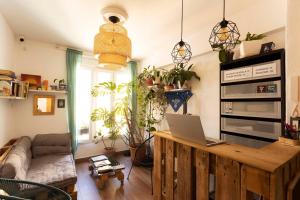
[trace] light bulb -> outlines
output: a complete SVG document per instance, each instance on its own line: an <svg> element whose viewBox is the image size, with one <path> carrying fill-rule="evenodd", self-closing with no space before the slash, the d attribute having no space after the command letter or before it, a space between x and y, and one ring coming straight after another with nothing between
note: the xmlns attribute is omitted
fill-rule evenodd
<svg viewBox="0 0 300 200"><path fill-rule="evenodd" d="M226 41L229 37L230 36L229 32L230 32L227 26L226 27L220 28L220 29L217 33L217 37L218 37L220 41Z"/></svg>
<svg viewBox="0 0 300 200"><path fill-rule="evenodd" d="M183 46L178 49L178 53L181 57L185 56L186 51L184 47Z"/></svg>

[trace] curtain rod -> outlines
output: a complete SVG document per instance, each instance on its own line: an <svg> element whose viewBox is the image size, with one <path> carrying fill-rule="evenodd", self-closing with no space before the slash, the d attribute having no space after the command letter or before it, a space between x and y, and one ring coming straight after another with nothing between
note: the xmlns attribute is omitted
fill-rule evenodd
<svg viewBox="0 0 300 200"><path fill-rule="evenodd" d="M68 48L73 49L79 51L83 52L82 53L82 55L83 57L95 60L97 59L94 57L92 52L87 51L75 48L67 47L60 45L55 45L55 48L62 51L66 51Z"/></svg>

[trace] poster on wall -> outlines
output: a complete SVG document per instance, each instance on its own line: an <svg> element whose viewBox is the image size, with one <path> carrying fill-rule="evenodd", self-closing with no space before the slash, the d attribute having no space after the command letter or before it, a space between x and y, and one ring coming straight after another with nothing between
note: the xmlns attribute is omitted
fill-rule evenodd
<svg viewBox="0 0 300 200"><path fill-rule="evenodd" d="M245 68L241 68L232 70L228 70L224 71L224 81L230 81L244 79L251 78L252 76L252 67L247 67Z"/></svg>
<svg viewBox="0 0 300 200"><path fill-rule="evenodd" d="M253 77L268 76L272 75L276 75L277 73L276 67L276 63L269 63L267 64L256 66L253 67Z"/></svg>

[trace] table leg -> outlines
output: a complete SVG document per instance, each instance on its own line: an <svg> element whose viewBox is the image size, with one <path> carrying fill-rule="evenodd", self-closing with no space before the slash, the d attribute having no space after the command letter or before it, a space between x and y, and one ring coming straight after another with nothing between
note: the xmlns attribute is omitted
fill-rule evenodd
<svg viewBox="0 0 300 200"><path fill-rule="evenodd" d="M122 186L124 183L124 175L122 171L116 171L115 173L117 178L121 183Z"/></svg>
<svg viewBox="0 0 300 200"><path fill-rule="evenodd" d="M99 189L103 189L105 185L105 183L108 179L108 174L102 174L104 175L99 175L99 177L97 179L97 185Z"/></svg>

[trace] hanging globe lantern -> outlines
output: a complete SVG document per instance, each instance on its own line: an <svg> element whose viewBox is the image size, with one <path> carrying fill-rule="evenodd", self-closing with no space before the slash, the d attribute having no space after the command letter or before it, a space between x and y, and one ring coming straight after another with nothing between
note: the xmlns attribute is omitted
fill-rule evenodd
<svg viewBox="0 0 300 200"><path fill-rule="evenodd" d="M229 50L234 49L239 39L240 35L240 34L236 25L234 22L226 20L225 17L225 0L223 2L223 20L214 26L209 39L209 42L213 50L221 50L219 49Z"/></svg>

